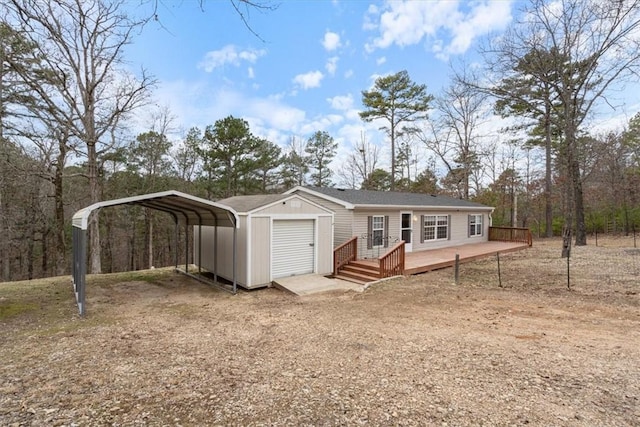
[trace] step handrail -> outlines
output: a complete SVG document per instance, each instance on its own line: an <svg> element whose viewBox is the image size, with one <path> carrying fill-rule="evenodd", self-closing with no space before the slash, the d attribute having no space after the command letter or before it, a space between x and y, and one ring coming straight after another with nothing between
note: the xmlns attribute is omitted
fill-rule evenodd
<svg viewBox="0 0 640 427"><path fill-rule="evenodd" d="M381 257L379 259L380 278L390 277L404 274L405 266L405 241L400 241L385 254Z"/></svg>
<svg viewBox="0 0 640 427"><path fill-rule="evenodd" d="M333 262L333 274L336 275L338 274L340 269L349 262L356 260L357 252L357 241L358 237L356 235L344 243L340 245L334 249Z"/></svg>

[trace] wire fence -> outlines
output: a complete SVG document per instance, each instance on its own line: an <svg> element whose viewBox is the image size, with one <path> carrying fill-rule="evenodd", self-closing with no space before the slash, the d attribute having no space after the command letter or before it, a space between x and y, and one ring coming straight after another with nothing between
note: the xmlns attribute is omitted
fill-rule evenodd
<svg viewBox="0 0 640 427"><path fill-rule="evenodd" d="M552 289L579 289L587 294L605 294L640 295L640 243L636 238L635 247L633 236L615 235L599 235L597 247L594 238L588 239L588 246L572 246L569 259L561 257L562 239L535 239L532 248L511 253L500 254L492 258L488 258L461 266L460 283L475 286L501 286L505 287L547 290Z"/></svg>

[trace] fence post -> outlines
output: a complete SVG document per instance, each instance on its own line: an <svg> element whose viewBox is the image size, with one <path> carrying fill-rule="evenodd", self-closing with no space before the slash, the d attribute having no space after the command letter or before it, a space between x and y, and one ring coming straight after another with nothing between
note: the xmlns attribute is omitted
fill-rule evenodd
<svg viewBox="0 0 640 427"><path fill-rule="evenodd" d="M571 249L569 248L566 259L567 259L567 289L570 290L571 290L570 279L570 257Z"/></svg>
<svg viewBox="0 0 640 427"><path fill-rule="evenodd" d="M499 283L499 287L502 287L501 275L500 260L499 252L497 252L496 255L497 259L498 275Z"/></svg>
<svg viewBox="0 0 640 427"><path fill-rule="evenodd" d="M459 255L457 252L455 258L454 274L455 284L458 285L459 283Z"/></svg>

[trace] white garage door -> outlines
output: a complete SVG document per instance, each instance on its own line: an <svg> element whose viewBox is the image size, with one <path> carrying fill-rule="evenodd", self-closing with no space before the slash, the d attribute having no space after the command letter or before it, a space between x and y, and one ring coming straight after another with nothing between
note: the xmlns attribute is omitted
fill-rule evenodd
<svg viewBox="0 0 640 427"><path fill-rule="evenodd" d="M295 275L313 273L314 269L314 220L274 220L273 225L272 256L272 277L277 278Z"/></svg>

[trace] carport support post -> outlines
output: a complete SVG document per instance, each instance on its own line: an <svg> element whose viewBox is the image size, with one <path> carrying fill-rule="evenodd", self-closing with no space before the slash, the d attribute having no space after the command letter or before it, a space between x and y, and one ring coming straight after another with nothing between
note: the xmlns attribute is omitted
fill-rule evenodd
<svg viewBox="0 0 640 427"><path fill-rule="evenodd" d="M237 244L237 224L234 224L233 239L233 293L235 294L237 291L237 254L236 250Z"/></svg>
<svg viewBox="0 0 640 427"><path fill-rule="evenodd" d="M85 312L86 262L87 264L86 255L86 230L78 227L74 226L72 230L73 250L73 259L72 268L74 292L80 316L84 316Z"/></svg>
<svg viewBox="0 0 640 427"><path fill-rule="evenodd" d="M198 274L201 274L201 269L202 261L201 263L202 251L202 225L201 220L198 227Z"/></svg>
<svg viewBox="0 0 640 427"><path fill-rule="evenodd" d="M179 263L179 255L178 257L179 250L178 245L179 247L179 223L177 217L178 216L174 216L175 226L175 248L174 250L175 268L178 269Z"/></svg>
<svg viewBox="0 0 640 427"><path fill-rule="evenodd" d="M218 230L217 217L214 232L214 257L213 261L214 265L214 282L218 281L217 277L217 273L218 267L217 268L218 252Z"/></svg>
<svg viewBox="0 0 640 427"><path fill-rule="evenodd" d="M189 229L188 220L185 224L185 272L189 273L188 272L189 254L189 238L188 240L189 234Z"/></svg>

